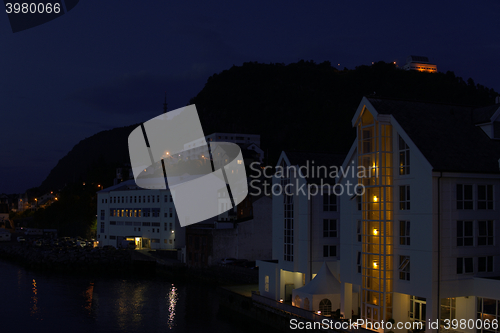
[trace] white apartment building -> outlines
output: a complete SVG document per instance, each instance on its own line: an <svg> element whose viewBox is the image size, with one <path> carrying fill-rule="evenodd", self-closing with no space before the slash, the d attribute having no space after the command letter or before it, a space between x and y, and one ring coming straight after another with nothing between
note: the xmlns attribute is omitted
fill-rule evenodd
<svg viewBox="0 0 500 333"><path fill-rule="evenodd" d="M344 159L344 155L290 152L282 152L277 164L285 172L273 178L272 227L272 261L258 261L259 271L259 294L277 300L292 301L292 291L309 283L326 261L338 279L340 252L340 232L338 199L331 189L336 180L323 177L324 185L321 189L321 177L317 177L318 167L323 166L340 165ZM307 189L309 185L318 187L319 194L312 196L309 201Z"/></svg>
<svg viewBox="0 0 500 333"><path fill-rule="evenodd" d="M500 143L499 126L500 105L478 108L439 104L363 98L352 121L357 131L357 137L343 165L351 162L376 169L374 176L360 180L366 187L359 206L354 200L341 199L341 228L343 232L340 245L343 257L340 267L342 286L342 312L346 318L357 312L352 306L354 297L360 304L361 317L375 322L392 318L397 322L440 322L442 329L450 320L496 319L499 313L496 304L500 302L500 281L494 278L500 275L500 231L498 217L500 198ZM454 329L465 333L477 330L470 325Z"/></svg>
<svg viewBox="0 0 500 333"><path fill-rule="evenodd" d="M97 223L97 238L100 246L109 245L119 248L124 240L134 241L137 249L145 248L158 249L180 249L185 246L185 229L180 226L176 213L172 195L169 189L144 189L137 186L134 180L128 180L98 192Z"/></svg>
<svg viewBox="0 0 500 333"><path fill-rule="evenodd" d="M262 296L285 301L290 293L300 297L291 300L293 305L313 311L321 310L323 315L339 309L344 318L361 318L373 322L393 320L397 323L426 322L425 331L499 332L499 328L490 324L500 318L500 229L499 225L500 185L500 104L479 108L451 105L368 98L363 98L352 120L358 135L342 165L344 170L351 164L371 171L363 177L348 172L340 177L339 184L361 183L366 190L360 195L341 195L333 218L337 219L338 257L335 264L326 260L331 270L321 269L320 279L309 281L319 270L320 254L325 241L322 228L327 217L321 210L321 197L306 198L302 194L286 199L282 196L273 196L273 262L260 261L259 290ZM305 291L319 292L325 295L316 305L312 298L304 298ZM453 321L466 324L446 331L446 325ZM407 328L392 327L393 332L407 332ZM283 153L279 163L291 163ZM324 281L330 287L318 288L318 281ZM292 224L287 224L285 216L291 216ZM429 322L438 323L438 327L429 327ZM340 286L332 279L331 274L340 282Z"/></svg>

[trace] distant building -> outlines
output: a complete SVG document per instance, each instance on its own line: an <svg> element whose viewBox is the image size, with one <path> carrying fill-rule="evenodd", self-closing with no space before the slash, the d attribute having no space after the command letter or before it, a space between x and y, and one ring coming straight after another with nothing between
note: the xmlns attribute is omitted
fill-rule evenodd
<svg viewBox="0 0 500 333"><path fill-rule="evenodd" d="M403 69L408 70L413 70L423 72L437 73L437 67L435 64L431 64L429 61L428 57L422 56L409 56L408 55L406 64L403 67Z"/></svg>
<svg viewBox="0 0 500 333"><path fill-rule="evenodd" d="M138 249L144 248L159 249L181 249L185 244L185 229L180 226L175 209L172 194L169 189L144 189L137 186L134 180L128 180L98 192L97 223L97 238L100 246L109 245L116 247L121 247L124 241L133 241ZM150 180L155 183L155 177Z"/></svg>

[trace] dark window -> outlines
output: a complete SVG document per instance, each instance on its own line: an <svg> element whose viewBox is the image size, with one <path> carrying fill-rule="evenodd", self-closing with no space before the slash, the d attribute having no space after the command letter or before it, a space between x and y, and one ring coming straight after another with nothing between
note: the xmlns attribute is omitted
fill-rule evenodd
<svg viewBox="0 0 500 333"><path fill-rule="evenodd" d="M323 237L337 237L337 222L336 220L332 220L324 219L323 222Z"/></svg>
<svg viewBox="0 0 500 333"><path fill-rule="evenodd" d="M401 280L405 280L409 281L410 279L410 257L408 256L400 256L399 273L399 277Z"/></svg>
<svg viewBox="0 0 500 333"><path fill-rule="evenodd" d="M473 221L457 221L457 246L472 246L474 245L473 238Z"/></svg>
<svg viewBox="0 0 500 333"><path fill-rule="evenodd" d="M478 230L477 245L492 245L494 244L493 233L493 221L489 220L490 221L478 221Z"/></svg>
<svg viewBox="0 0 500 333"><path fill-rule="evenodd" d="M402 185L404 186L399 186L400 194L400 210L409 210L410 208L410 186L408 185Z"/></svg>
<svg viewBox="0 0 500 333"><path fill-rule="evenodd" d="M457 258L457 274L470 273L474 272L473 271L473 258Z"/></svg>
<svg viewBox="0 0 500 333"><path fill-rule="evenodd" d="M323 194L323 211L337 211L337 196L334 194Z"/></svg>
<svg viewBox="0 0 500 333"><path fill-rule="evenodd" d="M478 195L477 209L487 209L492 210L493 208L493 185L478 185L477 189L478 189L477 195Z"/></svg>
<svg viewBox="0 0 500 333"><path fill-rule="evenodd" d="M457 191L456 195L457 203L457 209L473 209L473 185L469 185L457 184Z"/></svg>
<svg viewBox="0 0 500 333"><path fill-rule="evenodd" d="M492 272L493 270L493 256L489 256L485 257L478 257L478 272Z"/></svg>
<svg viewBox="0 0 500 333"><path fill-rule="evenodd" d="M336 246L334 245L324 245L323 248L323 256L326 257L335 257L337 254L336 250Z"/></svg>
<svg viewBox="0 0 500 333"><path fill-rule="evenodd" d="M400 221L400 245L410 245L410 221Z"/></svg>

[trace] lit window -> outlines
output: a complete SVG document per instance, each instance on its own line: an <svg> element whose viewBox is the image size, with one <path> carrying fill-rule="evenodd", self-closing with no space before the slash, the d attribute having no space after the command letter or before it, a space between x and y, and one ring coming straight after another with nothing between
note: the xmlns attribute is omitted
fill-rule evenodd
<svg viewBox="0 0 500 333"><path fill-rule="evenodd" d="M403 137L399 136L399 174L402 175L406 175L410 174L410 156L409 147L402 138Z"/></svg>

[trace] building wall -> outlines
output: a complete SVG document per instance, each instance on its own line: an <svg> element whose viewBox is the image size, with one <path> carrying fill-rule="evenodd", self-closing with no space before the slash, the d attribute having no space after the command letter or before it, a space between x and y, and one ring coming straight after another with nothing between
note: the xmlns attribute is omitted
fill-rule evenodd
<svg viewBox="0 0 500 333"><path fill-rule="evenodd" d="M100 246L111 245L116 247L121 245L118 238L130 236L151 239L158 239L159 243L151 243L151 249L177 249L182 248L185 244L185 229L181 227L178 221L174 205L169 198L165 203L165 195L170 196L170 190L160 190L126 189L126 184L123 183L118 189L109 191L104 190L98 193L97 226L97 235ZM117 209L123 210L130 209L143 209L147 208L161 209L158 217L153 217L152 211L149 217L140 217L110 216L110 209ZM126 202L122 203L114 202L114 197L127 198ZM142 199L140 204L136 198L137 196L146 197L146 203ZM147 202L148 197L155 196L155 202ZM104 232L101 232L101 223L104 222ZM170 217L170 208L172 211L172 217ZM153 223L160 223L154 227ZM104 218L102 218L102 212L104 212ZM130 202L131 195L133 202ZM113 226L112 222L116 222Z"/></svg>

